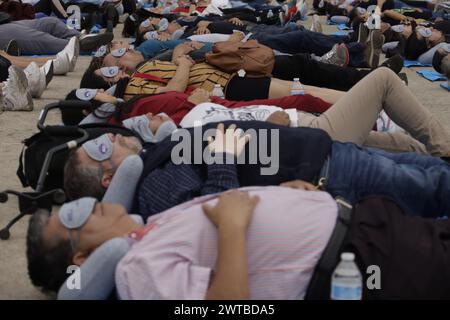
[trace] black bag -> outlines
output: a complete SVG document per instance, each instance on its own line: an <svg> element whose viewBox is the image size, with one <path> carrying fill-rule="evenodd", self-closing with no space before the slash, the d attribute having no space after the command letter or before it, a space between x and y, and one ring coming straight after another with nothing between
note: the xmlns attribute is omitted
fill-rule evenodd
<svg viewBox="0 0 450 320"><path fill-rule="evenodd" d="M0 55L0 82L7 80L8 76L9 75L8 70L11 65L10 61L4 57Z"/></svg>
<svg viewBox="0 0 450 320"><path fill-rule="evenodd" d="M80 135L51 135L44 131L42 131L23 141L24 147L20 155L19 164L17 174L24 188L30 186L34 189L36 189L38 179L47 153L51 148L81 137ZM51 160L45 181L44 188L41 192L63 187L63 172L65 163L69 154L68 150L56 153ZM103 134L108 133L120 134L124 136L134 136L134 133L129 129L115 125L94 123L94 124L79 125L79 128L85 129L89 135L89 139L93 139Z"/></svg>
<svg viewBox="0 0 450 320"><path fill-rule="evenodd" d="M1 11L0 12L0 25L3 24L5 24L11 22L11 17L8 13Z"/></svg>

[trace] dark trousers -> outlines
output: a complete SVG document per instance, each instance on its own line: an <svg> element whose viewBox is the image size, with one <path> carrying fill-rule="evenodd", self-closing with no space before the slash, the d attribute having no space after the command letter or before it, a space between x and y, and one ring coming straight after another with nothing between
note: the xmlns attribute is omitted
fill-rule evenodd
<svg viewBox="0 0 450 320"><path fill-rule="evenodd" d="M64 18L63 16L55 6L52 1L53 0L41 0L33 6L35 11L36 12L40 12L45 14L48 16L49 16L53 13L54 14L59 18L63 19Z"/></svg>
<svg viewBox="0 0 450 320"><path fill-rule="evenodd" d="M356 42L349 42L346 36L327 35L307 30L303 30L299 31L295 31L282 34L272 35L263 33L259 33L252 36L252 38L258 40L258 42L278 51L291 54L302 53L311 53L319 56L323 55L332 49L333 46L338 43L345 43L350 53L350 65L356 67L365 67L366 65L364 54L364 45Z"/></svg>
<svg viewBox="0 0 450 320"><path fill-rule="evenodd" d="M295 78L299 78L300 82L307 85L322 87L339 90L347 91L370 72L369 70L359 70L355 68L348 67L346 68L320 62L311 58L309 54L296 54L291 56L285 55L275 57L275 65L272 73L273 77L285 80L292 80Z"/></svg>
<svg viewBox="0 0 450 320"><path fill-rule="evenodd" d="M345 251L351 251L355 252L360 270L363 276L363 299L450 299L450 219L440 220L412 217L403 213L395 203L384 198L369 198L356 206L351 225L348 240ZM366 280L371 275L366 273L367 267L374 264L380 268L381 284L381 290L369 290L366 285Z"/></svg>

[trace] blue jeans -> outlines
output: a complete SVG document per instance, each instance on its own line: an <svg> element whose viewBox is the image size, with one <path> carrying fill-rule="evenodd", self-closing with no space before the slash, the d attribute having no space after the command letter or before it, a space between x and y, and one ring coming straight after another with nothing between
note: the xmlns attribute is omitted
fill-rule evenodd
<svg viewBox="0 0 450 320"><path fill-rule="evenodd" d="M154 40L147 40L141 43L142 44L135 49L143 55L145 59L150 59L166 50L170 50L175 48L178 45L190 41L186 39L180 39L178 40L170 40L166 41ZM212 51L212 43L204 43L204 46L199 50L206 53Z"/></svg>
<svg viewBox="0 0 450 320"><path fill-rule="evenodd" d="M362 67L366 66L364 54L364 45L360 43L354 42L348 43L348 37L346 36L327 35L307 30L301 30L297 31L293 31L282 34L277 34L273 35L264 33L259 33L251 37L263 44L278 51L291 54L302 53L313 53L319 56L323 55L332 49L333 46L338 43L345 43L349 51L350 57L350 65L356 67Z"/></svg>
<svg viewBox="0 0 450 320"><path fill-rule="evenodd" d="M352 203L356 202L370 195L383 195L392 199L405 210L407 214L429 217L438 217L450 214L450 165L439 158L428 156L419 155L415 153L390 153L374 148L361 148L351 143L334 142L330 159L326 190L334 196L341 196Z"/></svg>

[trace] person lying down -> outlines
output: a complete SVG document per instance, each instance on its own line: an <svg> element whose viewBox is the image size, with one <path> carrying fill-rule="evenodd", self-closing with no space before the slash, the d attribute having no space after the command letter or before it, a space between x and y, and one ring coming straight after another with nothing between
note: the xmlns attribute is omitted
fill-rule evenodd
<svg viewBox="0 0 450 320"><path fill-rule="evenodd" d="M334 230L338 213L336 201L326 192L316 191L312 185L298 181L292 181L280 186L243 188L197 198L150 217L145 225L134 220L122 205L101 203L92 198L83 198L63 205L59 211L51 214L43 209L31 217L28 233L27 249L29 273L33 283L45 289L56 290L65 280L68 265L86 265L102 244L118 239L125 243L119 258L112 265L113 275L106 284L110 290L115 285L119 299L303 299L315 268ZM437 240L430 228L436 232L450 234L450 221L409 217L397 211L382 210L378 213L370 212L353 214L346 248L356 253L359 269L364 271L371 264L382 265L389 275L382 279L382 290L375 292L364 290L363 298L395 298L446 297L450 297L450 285L446 280L450 271L446 267L450 257L445 248L448 237L441 237ZM389 238L391 245L385 247L386 242L373 243L373 236ZM430 272L423 273L416 264L428 265ZM385 259L401 252L406 259ZM420 242L428 250L416 250ZM104 269L90 271L101 275ZM406 286L411 286L411 290L404 290ZM47 277L41 276L44 269ZM92 290L103 290L95 286Z"/></svg>

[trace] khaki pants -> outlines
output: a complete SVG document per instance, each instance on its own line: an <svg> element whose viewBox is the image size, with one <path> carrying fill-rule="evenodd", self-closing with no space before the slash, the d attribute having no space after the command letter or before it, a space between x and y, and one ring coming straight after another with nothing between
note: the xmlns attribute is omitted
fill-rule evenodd
<svg viewBox="0 0 450 320"><path fill-rule="evenodd" d="M434 115L424 107L420 103L398 77L390 69L382 67L372 72L355 85L350 91L324 113L317 117L311 114L299 112L299 126L319 128L325 131L335 140L345 142L352 142L358 145L362 145L381 148L390 151L404 152L413 151L421 153L428 153L435 156L450 156L450 134L446 128L442 126ZM401 133L388 133L371 131L381 109L396 123L407 131L411 136Z"/></svg>

